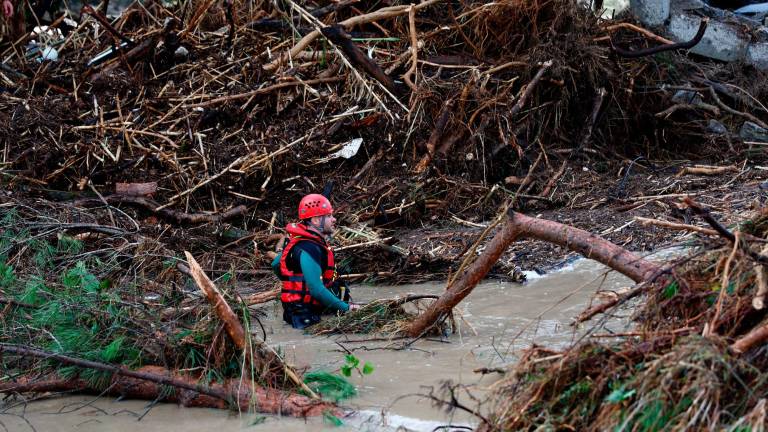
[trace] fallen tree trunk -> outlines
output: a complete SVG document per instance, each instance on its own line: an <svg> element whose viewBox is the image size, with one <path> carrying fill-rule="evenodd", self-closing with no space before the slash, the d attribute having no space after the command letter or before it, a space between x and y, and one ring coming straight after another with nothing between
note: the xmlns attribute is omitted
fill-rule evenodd
<svg viewBox="0 0 768 432"><path fill-rule="evenodd" d="M64 355L30 348L0 343L0 353L48 359L80 367L100 370L113 373L113 377L106 393L129 398L175 402L187 407L203 407L224 409L233 406L245 411L253 409L261 413L285 415L300 417L323 415L327 411L338 415L340 410L333 404L316 400L300 395L263 387L246 379L233 379L220 383L203 384L195 377L171 372L159 366L146 366L137 370L129 370L120 366L79 359ZM78 391L104 394L104 388L95 388L82 378L65 379L56 375L40 379L23 379L16 381L0 383L0 393L8 393ZM175 392L168 392L164 386L172 386Z"/></svg>
<svg viewBox="0 0 768 432"><path fill-rule="evenodd" d="M449 286L445 293L424 312L415 319L406 331L409 336L418 337L448 314L460 301L464 299L487 273L511 243L520 238L528 238L542 240L559 245L577 252L586 257L598 261L627 276L636 282L641 282L652 277L659 272L660 267L621 247L603 238L580 229L552 221L530 217L510 210L506 222L489 243L483 252L453 284Z"/></svg>

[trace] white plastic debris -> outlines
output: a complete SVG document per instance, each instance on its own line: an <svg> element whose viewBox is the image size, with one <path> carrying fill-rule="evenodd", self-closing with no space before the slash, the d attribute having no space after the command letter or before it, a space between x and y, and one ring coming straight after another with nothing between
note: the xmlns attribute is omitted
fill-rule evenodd
<svg viewBox="0 0 768 432"><path fill-rule="evenodd" d="M37 59L38 62L47 61L57 61L58 59L58 52L55 48L51 47L44 47L42 50L41 57Z"/></svg>
<svg viewBox="0 0 768 432"><path fill-rule="evenodd" d="M360 148L363 141L363 138L355 138L344 144L342 148L328 157L329 159L333 159L341 157L348 159L356 155Z"/></svg>

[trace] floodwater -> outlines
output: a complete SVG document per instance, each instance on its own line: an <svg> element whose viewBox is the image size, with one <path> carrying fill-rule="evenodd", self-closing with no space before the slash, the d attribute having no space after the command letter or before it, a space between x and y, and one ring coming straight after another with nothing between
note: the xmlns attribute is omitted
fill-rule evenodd
<svg viewBox="0 0 768 432"><path fill-rule="evenodd" d="M376 367L372 374L364 376L353 375L352 380L358 387L359 396L344 403L356 413L344 420L344 426L336 427L323 423L322 419L301 420L209 409L184 408L168 404L151 405L144 401L122 401L107 397L68 396L20 404L16 401L0 405L0 431L90 431L133 432L140 428L142 432L195 431L299 431L325 430L388 431L404 430L429 431L444 425L473 426L476 422L471 416L461 412L450 415L434 407L426 395L447 380L462 384L475 397L481 398L498 377L495 373L484 375L473 372L479 368L494 368L514 363L521 350L535 343L546 347L562 348L582 336L583 330L568 325L588 305L597 290L617 290L631 285L631 281L592 261L581 259L562 269L542 277L533 277L525 284L502 283L493 281L482 283L461 303L461 331L442 340L419 340L406 349L392 350L402 346L402 341L384 342L380 341L350 342L350 339L366 339L364 335L353 337L310 337L283 324L276 304L264 306L269 318L262 319L269 344L281 350L291 364L313 370L337 371L344 362L344 348L351 350L362 361L371 363ZM444 290L444 283L401 286L359 286L352 288L356 302L412 294L438 294ZM625 330L626 320L614 318L609 324L616 332ZM469 408L477 407L472 398L463 392L460 399Z"/></svg>

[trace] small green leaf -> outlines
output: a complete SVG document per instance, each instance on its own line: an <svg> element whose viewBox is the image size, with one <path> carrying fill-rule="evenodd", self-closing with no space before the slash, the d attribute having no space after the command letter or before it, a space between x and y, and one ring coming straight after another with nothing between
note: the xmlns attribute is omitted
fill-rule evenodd
<svg viewBox="0 0 768 432"><path fill-rule="evenodd" d="M368 375L372 373L374 371L374 367L370 362L366 362L363 367L362 372L364 375Z"/></svg>
<svg viewBox="0 0 768 432"><path fill-rule="evenodd" d="M345 365L341 367L341 372L343 376L350 377L351 375L352 367L348 365Z"/></svg>
<svg viewBox="0 0 768 432"><path fill-rule="evenodd" d="M359 365L360 361L356 356L350 354L345 357L347 364L353 368L357 367Z"/></svg>

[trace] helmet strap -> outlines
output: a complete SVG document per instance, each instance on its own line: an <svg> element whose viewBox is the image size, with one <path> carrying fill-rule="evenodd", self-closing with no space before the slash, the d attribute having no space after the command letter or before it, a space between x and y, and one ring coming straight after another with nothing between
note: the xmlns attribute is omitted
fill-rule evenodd
<svg viewBox="0 0 768 432"><path fill-rule="evenodd" d="M332 237L332 233L325 233L323 229L327 218L327 215L321 215L320 218L319 225L315 224L311 221L311 218L308 222L308 226L312 228L320 234L327 240L330 240Z"/></svg>

